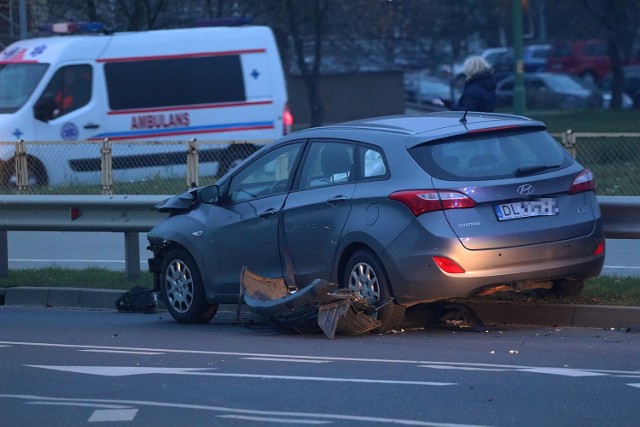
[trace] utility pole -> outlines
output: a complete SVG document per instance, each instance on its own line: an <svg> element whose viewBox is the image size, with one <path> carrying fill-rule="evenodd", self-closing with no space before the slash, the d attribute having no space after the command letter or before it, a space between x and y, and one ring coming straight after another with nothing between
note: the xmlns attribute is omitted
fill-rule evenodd
<svg viewBox="0 0 640 427"><path fill-rule="evenodd" d="M21 40L27 39L27 16L26 18L27 13L26 0L19 0L19 36Z"/></svg>
<svg viewBox="0 0 640 427"><path fill-rule="evenodd" d="M514 73L513 102L513 112L517 115L524 115L525 111L525 91L523 83L523 74L524 70L523 63L523 49L522 26L522 7L521 0L512 0L513 8L512 14L513 16L513 39Z"/></svg>

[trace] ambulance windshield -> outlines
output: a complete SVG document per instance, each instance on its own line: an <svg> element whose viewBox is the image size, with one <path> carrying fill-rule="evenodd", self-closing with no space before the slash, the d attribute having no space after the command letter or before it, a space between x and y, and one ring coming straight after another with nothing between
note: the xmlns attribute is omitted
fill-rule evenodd
<svg viewBox="0 0 640 427"><path fill-rule="evenodd" d="M32 63L6 64L0 64L0 114L8 114L13 113L23 106L30 97L48 67L48 64L38 63Z"/></svg>

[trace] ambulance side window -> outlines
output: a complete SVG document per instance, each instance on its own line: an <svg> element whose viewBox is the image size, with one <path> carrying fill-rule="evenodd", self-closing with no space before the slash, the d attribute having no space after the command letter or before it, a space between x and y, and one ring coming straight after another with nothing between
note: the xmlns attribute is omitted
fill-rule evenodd
<svg viewBox="0 0 640 427"><path fill-rule="evenodd" d="M90 101L92 92L92 69L90 65L73 65L61 67L56 72L35 105L35 115L38 120L46 121L60 117L68 113L76 110L84 106Z"/></svg>

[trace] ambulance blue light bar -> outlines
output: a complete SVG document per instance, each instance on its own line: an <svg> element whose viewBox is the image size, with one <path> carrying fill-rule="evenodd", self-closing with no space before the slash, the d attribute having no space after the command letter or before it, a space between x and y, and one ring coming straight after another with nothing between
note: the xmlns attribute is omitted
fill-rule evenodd
<svg viewBox="0 0 640 427"><path fill-rule="evenodd" d="M42 31L55 34L67 35L72 34L87 34L104 32L105 30L104 24L97 22L64 22L60 23L45 24L41 28Z"/></svg>

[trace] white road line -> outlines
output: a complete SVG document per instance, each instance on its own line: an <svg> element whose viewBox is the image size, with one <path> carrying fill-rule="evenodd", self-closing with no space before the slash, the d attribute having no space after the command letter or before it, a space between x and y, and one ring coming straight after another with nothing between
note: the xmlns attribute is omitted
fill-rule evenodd
<svg viewBox="0 0 640 427"><path fill-rule="evenodd" d="M99 409L94 411L88 420L88 422L108 422L129 421L133 421L139 409Z"/></svg>
<svg viewBox="0 0 640 427"><path fill-rule="evenodd" d="M313 420L291 419L282 418L266 417L249 416L237 415L218 415L217 418L226 418L233 419L254 421L283 423L290 424L310 424L315 425L324 424L328 424L332 423L331 421Z"/></svg>
<svg viewBox="0 0 640 427"><path fill-rule="evenodd" d="M223 373L201 372L210 369L190 368L169 368L147 367L91 366L62 366L40 365L25 365L25 366L58 371L114 377L134 375L153 374L187 375L198 376L227 377L235 378L268 379L302 381L330 382L343 383L357 383L380 384L432 386L448 386L457 385L457 383L453 383L421 381L382 380L362 378L348 378L282 375L253 374L231 373Z"/></svg>
<svg viewBox="0 0 640 427"><path fill-rule="evenodd" d="M626 385L637 388L640 388L640 383L630 383Z"/></svg>
<svg viewBox="0 0 640 427"><path fill-rule="evenodd" d="M161 355L166 353L160 352L141 351L125 350L110 350L90 349L80 349L77 351L82 352L107 353L126 354L149 355Z"/></svg>
<svg viewBox="0 0 640 427"><path fill-rule="evenodd" d="M55 402L78 402L102 404L117 404L133 406L144 406L165 409L169 408L176 409L198 410L220 412L227 414L235 414L251 416L280 417L292 417L304 419L337 420L343 424L357 422L361 422L370 424L375 423L387 425L404 425L428 427L481 427L483 426L454 423L443 423L420 420L398 419L368 416L346 415L331 413L316 413L281 411L273 411L229 408L229 407L182 404L171 402L132 400L72 398L64 398L29 395L0 394L0 398L9 398L27 400L45 400Z"/></svg>
<svg viewBox="0 0 640 427"><path fill-rule="evenodd" d="M269 361L285 362L304 363L313 363L317 364L328 363L332 363L332 361L326 360L310 360L291 358L285 358L263 357L244 357L243 360Z"/></svg>
<svg viewBox="0 0 640 427"><path fill-rule="evenodd" d="M605 376L609 374L595 372L576 369L564 368L558 368L540 367L536 368L518 369L518 371L525 372L538 373L555 375L571 377L582 377Z"/></svg>
<svg viewBox="0 0 640 427"><path fill-rule="evenodd" d="M472 371L479 371L500 372L513 371L512 369L502 368L488 368L474 367L454 366L432 365L420 365L416 367L422 368L426 368L442 370L449 370Z"/></svg>
<svg viewBox="0 0 640 427"><path fill-rule="evenodd" d="M64 344L33 342L5 341L0 341L0 345L17 345L41 347L66 348L75 349L89 349L161 352L171 354L190 354L244 357L291 358L309 360L329 360L335 362L380 363L396 364L419 365L432 365L466 367L495 368L518 369L546 369L542 367L520 365L492 364L484 363L458 362L448 362L421 360L395 359L365 358L343 357L328 357L282 354L231 352L196 350L187 350L160 348L145 348L85 345L73 344ZM588 369L582 368L581 371L586 372L593 372L607 374L630 375L636 375L640 374L639 370L631 371L596 369ZM552 367L549 369L557 369Z"/></svg>

